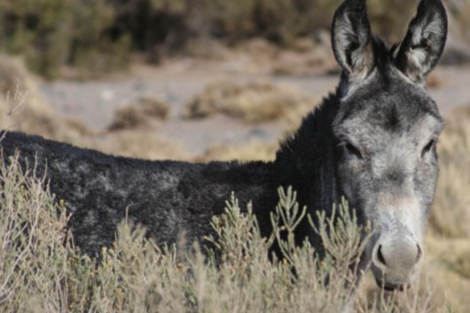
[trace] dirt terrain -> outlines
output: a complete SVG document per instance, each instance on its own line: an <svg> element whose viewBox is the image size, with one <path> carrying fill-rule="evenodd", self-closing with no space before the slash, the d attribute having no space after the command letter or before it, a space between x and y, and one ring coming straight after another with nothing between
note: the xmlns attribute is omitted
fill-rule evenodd
<svg viewBox="0 0 470 313"><path fill-rule="evenodd" d="M59 81L41 84L41 88L50 104L64 116L74 118L95 131L103 131L111 124L114 111L119 108L136 102L141 97L151 97L168 103L170 107L170 118L165 122L156 122L148 131L157 133L161 136L182 146L193 155L198 155L212 145L241 143L254 140L266 143L276 143L282 136L284 127L279 120L260 123L248 123L228 116L217 115L202 119L186 119L182 117L186 104L211 84L221 82L247 83L252 82L268 82L276 85L292 87L318 102L331 91L333 91L338 81L338 74L277 75L253 69L249 63L237 61L227 62L196 61L189 59L171 61L160 67L137 65L133 67L129 73L97 81ZM444 115L459 107L470 105L470 89L468 85L470 78L470 67L439 67L432 76L431 93Z"/></svg>

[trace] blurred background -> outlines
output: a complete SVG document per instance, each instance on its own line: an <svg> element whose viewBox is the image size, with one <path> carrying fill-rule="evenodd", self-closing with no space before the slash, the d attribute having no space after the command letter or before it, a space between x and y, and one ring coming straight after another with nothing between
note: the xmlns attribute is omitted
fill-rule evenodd
<svg viewBox="0 0 470 313"><path fill-rule="evenodd" d="M172 159L205 162L213 160L272 160L280 141L296 129L305 113L311 111L338 83L339 70L331 52L329 29L333 14L341 0L0 0L0 107L2 128L14 129L118 155L152 159ZM441 174L428 237L428 263L432 286L437 290L435 301L449 301L464 312L470 305L470 134L470 0L445 0L450 20L450 32L447 46L439 66L429 77L428 86L446 121L446 129L439 143ZM368 0L369 13L374 31L390 44L402 39L417 6L418 0Z"/></svg>

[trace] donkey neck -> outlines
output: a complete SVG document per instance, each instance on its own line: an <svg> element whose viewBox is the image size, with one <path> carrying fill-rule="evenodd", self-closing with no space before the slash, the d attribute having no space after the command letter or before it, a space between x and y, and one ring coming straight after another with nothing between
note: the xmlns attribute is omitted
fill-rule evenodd
<svg viewBox="0 0 470 313"><path fill-rule="evenodd" d="M292 186L298 193L298 198L301 205L307 205L309 211L316 210L321 210L330 211L332 207L333 203L338 203L340 194L337 183L335 166L336 162L335 142L332 130L332 123L340 102L338 92L325 99L321 105L306 117L297 132L283 143L276 156L275 164L280 177L281 185L286 186Z"/></svg>

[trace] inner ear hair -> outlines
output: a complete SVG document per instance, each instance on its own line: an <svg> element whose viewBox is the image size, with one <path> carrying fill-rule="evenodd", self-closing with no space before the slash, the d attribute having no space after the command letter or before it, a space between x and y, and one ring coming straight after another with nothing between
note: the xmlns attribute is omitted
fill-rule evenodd
<svg viewBox="0 0 470 313"><path fill-rule="evenodd" d="M396 56L395 62L398 68L409 78L415 83L424 84L426 77L436 65L441 56L444 49L447 36L448 23L445 8L440 0L422 0L419 5L417 14L411 22L406 36L402 43Z"/></svg>
<svg viewBox="0 0 470 313"><path fill-rule="evenodd" d="M366 4L364 0L346 0L336 12L333 20L332 31L332 44L335 57L337 61L343 70L351 79L359 81L365 79L374 65L374 57L372 43L372 38L369 20L367 15Z"/></svg>

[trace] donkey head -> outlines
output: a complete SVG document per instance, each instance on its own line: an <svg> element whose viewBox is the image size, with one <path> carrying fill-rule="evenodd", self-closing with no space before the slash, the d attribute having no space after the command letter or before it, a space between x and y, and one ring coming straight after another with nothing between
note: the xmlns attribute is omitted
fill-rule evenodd
<svg viewBox="0 0 470 313"><path fill-rule="evenodd" d="M371 262L373 272L378 283L388 289L402 288L412 283L418 274L420 265L424 255L423 235L429 210L433 200L438 172L436 145L437 139L443 127L443 122L435 103L427 93L425 83L427 74L433 69L441 55L445 44L447 32L447 19L445 9L440 0L421 0L416 17L412 20L405 38L401 44L390 49L371 33L364 0L347 0L336 12L332 27L332 42L335 56L343 71L339 90L341 102L333 124L333 131L338 144L338 160L337 171L341 189L351 204L378 229L367 250L367 256Z"/></svg>

